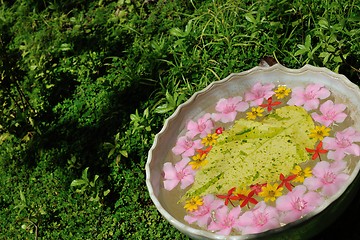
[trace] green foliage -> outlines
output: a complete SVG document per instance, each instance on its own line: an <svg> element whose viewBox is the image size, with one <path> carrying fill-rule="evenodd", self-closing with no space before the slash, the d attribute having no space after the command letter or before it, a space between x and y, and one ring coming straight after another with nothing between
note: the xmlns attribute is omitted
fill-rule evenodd
<svg viewBox="0 0 360 240"><path fill-rule="evenodd" d="M262 56L271 55L287 67L298 68L307 63L328 68L346 75L351 80L358 83L360 47L359 40L360 8L355 0L319 1L261 1L217 0L195 1L180 0L138 1L131 0L61 1L18 1L1 1L0 10L0 223L1 239L188 239L162 218L153 205L146 189L144 167L147 155L156 133L160 131L165 119L195 92L233 72L241 72L257 65Z"/></svg>
<svg viewBox="0 0 360 240"><path fill-rule="evenodd" d="M70 185L72 187L73 187L77 188L75 192L91 196L89 200L90 201L102 202L105 200L102 198L106 197L109 194L110 190L108 189L102 192L99 185L98 181L99 175L95 175L93 181L89 180L88 175L88 171L89 167L88 167L83 170L82 174L81 179L77 179L72 181Z"/></svg>

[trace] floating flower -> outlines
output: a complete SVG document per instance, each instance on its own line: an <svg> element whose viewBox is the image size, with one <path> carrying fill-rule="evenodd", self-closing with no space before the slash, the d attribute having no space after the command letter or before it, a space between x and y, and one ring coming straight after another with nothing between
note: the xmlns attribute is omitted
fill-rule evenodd
<svg viewBox="0 0 360 240"><path fill-rule="evenodd" d="M213 122L211 119L211 115L210 113L206 113L203 117L199 118L196 122L192 120L189 121L187 125L187 131L188 129L187 135L192 138L199 134L201 138L205 137L208 134L210 134L213 128L214 127Z"/></svg>
<svg viewBox="0 0 360 240"><path fill-rule="evenodd" d="M192 161L189 162L189 165L192 166L192 169L196 170L207 164L209 162L206 159L207 154L203 154L199 153L192 157Z"/></svg>
<svg viewBox="0 0 360 240"><path fill-rule="evenodd" d="M236 187L234 187L230 189L226 195L217 195L215 196L221 199L225 199L225 205L227 206L229 202L234 206L234 204L230 201L233 200L237 200L239 199L235 196L233 194L236 189Z"/></svg>
<svg viewBox="0 0 360 240"><path fill-rule="evenodd" d="M263 100L266 99L270 98L274 93L272 90L274 88L274 84L271 83L263 85L262 84L258 82L251 88L250 92L246 92L245 95L245 101L250 101L250 106L257 106L261 104L262 104Z"/></svg>
<svg viewBox="0 0 360 240"><path fill-rule="evenodd" d="M198 207L196 211L188 212L187 214L184 218L184 220L191 224L196 222L198 226L203 227L207 227L212 220L212 213L214 213L220 208L224 207L223 201L215 199L214 195L210 194L204 196L202 200L203 204Z"/></svg>
<svg viewBox="0 0 360 240"><path fill-rule="evenodd" d="M322 124L327 127L333 123L333 122L340 123L344 121L347 116L348 115L343 112L346 108L346 105L342 104L334 104L332 100L328 100L320 106L320 111L323 115L319 115L319 114L315 112L311 114L312 118L316 121Z"/></svg>
<svg viewBox="0 0 360 240"><path fill-rule="evenodd" d="M237 198L238 197L240 201L242 201L241 205L240 206L241 208L249 204L249 203L256 204L259 202L253 197L255 193L255 190L253 190L251 191L247 194L246 195L242 194L237 194Z"/></svg>
<svg viewBox="0 0 360 240"><path fill-rule="evenodd" d="M186 157L193 156L195 153L195 149L200 149L204 146L201 144L201 140L194 140L190 137L185 135L186 136L179 137L176 143L175 147L172 148L173 153L176 155L182 155L182 157Z"/></svg>
<svg viewBox="0 0 360 240"><path fill-rule="evenodd" d="M237 114L237 112L243 112L247 110L249 106L247 102L243 102L241 97L232 97L234 98L223 99L225 98L220 99L216 105L215 108L218 113L213 113L212 116L213 120L218 121L225 123L234 121Z"/></svg>
<svg viewBox="0 0 360 240"><path fill-rule="evenodd" d="M320 141L321 141L325 138L323 137L329 136L329 133L331 129L324 126L316 126L315 129L311 130L311 133L309 135L310 138L314 138Z"/></svg>
<svg viewBox="0 0 360 240"><path fill-rule="evenodd" d="M280 180L281 182L279 186L277 187L280 188L283 186L285 186L289 191L293 191L292 190L293 185L289 182L295 179L296 177L296 175L291 175L285 178L285 177L281 172L280 176Z"/></svg>
<svg viewBox="0 0 360 240"><path fill-rule="evenodd" d="M282 194L283 187L279 187L279 184L277 183L272 184L274 185L268 184L266 186L262 187L262 191L258 194L259 196L264 198L265 202L271 201L275 201L277 197L281 196Z"/></svg>
<svg viewBox="0 0 360 240"><path fill-rule="evenodd" d="M269 97L267 100L267 104L262 104L258 105L264 108L267 108L268 113L269 112L272 110L272 107L278 105L282 103L279 101L272 102L274 101L272 101L272 97Z"/></svg>
<svg viewBox="0 0 360 240"><path fill-rule="evenodd" d="M246 118L250 120L254 120L258 117L264 116L263 115L264 109L263 109L260 107L254 108L256 107L252 107L251 111L246 113L247 115L247 117Z"/></svg>
<svg viewBox="0 0 360 240"><path fill-rule="evenodd" d="M330 91L327 89L321 84L309 84L305 89L302 87L296 87L292 89L292 93L291 98L288 102L288 105L303 106L307 111L312 110L318 108L320 102L319 99L325 99L330 96Z"/></svg>
<svg viewBox="0 0 360 240"><path fill-rule="evenodd" d="M203 199L201 197L197 196L195 197L194 197L189 200L187 200L184 206L185 210L189 212L191 212L197 210L198 210L199 206L203 205Z"/></svg>
<svg viewBox="0 0 360 240"><path fill-rule="evenodd" d="M306 148L306 151L309 153L313 153L312 158L312 160L314 160L319 157L319 158L321 162L321 158L320 154L323 154L328 152L328 150L322 148L323 144L323 143L321 140L317 145L315 149L312 149Z"/></svg>
<svg viewBox="0 0 360 240"><path fill-rule="evenodd" d="M276 201L276 208L282 212L280 216L280 220L284 223L288 223L296 220L300 218L306 214L312 211L322 203L323 199L319 193L311 191L306 193L307 189L304 185L297 186L290 192L286 195L279 197Z"/></svg>
<svg viewBox="0 0 360 240"><path fill-rule="evenodd" d="M218 127L215 131L216 134L222 134L222 133L224 130L224 128L220 127Z"/></svg>
<svg viewBox="0 0 360 240"><path fill-rule="evenodd" d="M292 174L296 175L296 178L292 181L296 182L303 183L305 178L307 177L311 177L312 176L312 172L310 167L306 167L304 170L298 165L297 164L291 172Z"/></svg>
<svg viewBox="0 0 360 240"><path fill-rule="evenodd" d="M242 187L244 188L236 188L235 192L234 190L234 195L238 195L240 194L244 195L248 195L252 190L246 187Z"/></svg>
<svg viewBox="0 0 360 240"><path fill-rule="evenodd" d="M266 205L264 201L261 201L252 209L246 212L239 217L238 223L243 235L248 234L253 234L280 227L279 214L276 208Z"/></svg>
<svg viewBox="0 0 360 240"><path fill-rule="evenodd" d="M218 209L215 213L215 220L210 223L208 227L208 230L217 232L217 234L224 235L229 235L233 229L233 228L237 229L238 227L239 217L241 212L241 208L240 207L236 207L232 208L229 212L227 207L225 207Z"/></svg>
<svg viewBox="0 0 360 240"><path fill-rule="evenodd" d="M324 138L323 142L325 147L330 150L328 154L328 158L331 159L336 160L340 160L344 158L347 154L358 156L360 155L360 147L356 144L353 143L355 142L359 142L360 140L360 133L355 130L354 128L350 127L349 127L335 134L335 138L329 137Z"/></svg>
<svg viewBox="0 0 360 240"><path fill-rule="evenodd" d="M218 134L216 133L212 134L209 134L201 140L201 143L206 146L213 146L216 142L217 140L216 139L218 138Z"/></svg>
<svg viewBox="0 0 360 240"><path fill-rule="evenodd" d="M324 161L318 162L315 166L312 171L313 177L307 178L304 181L304 185L311 191L315 191L321 188L321 193L326 196L330 196L335 194L344 184L350 175L341 172L346 168L346 162L341 160L331 163Z"/></svg>
<svg viewBox="0 0 360 240"><path fill-rule="evenodd" d="M180 182L181 184L179 188L184 189L190 185L194 182L195 171L191 168L193 167L186 165L189 163L190 159L189 158L185 158L173 165L171 162L164 163L163 169L164 175L164 188L169 191L176 187Z"/></svg>
<svg viewBox="0 0 360 240"><path fill-rule="evenodd" d="M275 90L275 94L278 99L282 99L289 95L291 91L291 89L286 87L287 86L277 86L279 87Z"/></svg>
<svg viewBox="0 0 360 240"><path fill-rule="evenodd" d="M264 184L255 183L257 184L250 185L250 189L253 190L254 190L255 194L257 195L262 191L262 187L266 186L268 184L266 183L262 183Z"/></svg>
<svg viewBox="0 0 360 240"><path fill-rule="evenodd" d="M212 148L212 146L208 146L205 150L201 149L196 149L196 153L197 152L202 155L204 155L205 153L205 155L209 153L209 152Z"/></svg>

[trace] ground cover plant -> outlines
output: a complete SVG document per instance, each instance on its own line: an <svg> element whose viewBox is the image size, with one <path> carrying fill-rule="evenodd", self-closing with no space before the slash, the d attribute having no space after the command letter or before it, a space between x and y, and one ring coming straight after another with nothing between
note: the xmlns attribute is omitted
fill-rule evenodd
<svg viewBox="0 0 360 240"><path fill-rule="evenodd" d="M360 51L360 8L356 0L317 1L269 1L207 0L203 1L181 0L124 0L70 1L0 0L0 11L0 239L188 239L162 218L152 203L146 189L144 168L154 136L161 128L164 121L177 107L194 93L214 81L222 79L232 72L239 72L255 67L263 56L271 56L289 68L299 68L308 63L342 73L359 85ZM340 231L344 238L353 239L359 238L359 223L348 220L348 216L360 212L360 204L355 200L346 212L328 229L319 235L316 239L330 239Z"/></svg>

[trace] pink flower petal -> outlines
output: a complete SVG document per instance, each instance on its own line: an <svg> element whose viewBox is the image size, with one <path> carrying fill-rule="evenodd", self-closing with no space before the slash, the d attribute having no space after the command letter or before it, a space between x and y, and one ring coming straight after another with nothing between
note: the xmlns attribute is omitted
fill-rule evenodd
<svg viewBox="0 0 360 240"><path fill-rule="evenodd" d="M238 111L244 111L248 109L248 103L244 102L242 102L242 98L240 97L232 97L234 98L223 99L225 98L220 99L215 107L217 113L212 113L212 117L214 121L220 121L224 123L231 122L235 120Z"/></svg>
<svg viewBox="0 0 360 240"><path fill-rule="evenodd" d="M272 90L275 86L274 84L270 83L262 85L260 82L258 82L252 87L250 91L245 93L245 101L250 101L250 106L257 106L261 104L262 104L263 100L268 98L275 94Z"/></svg>
<svg viewBox="0 0 360 240"><path fill-rule="evenodd" d="M177 174L177 172L175 168L172 164L173 163L167 162L163 165L164 178L168 179L172 179L176 178Z"/></svg>
<svg viewBox="0 0 360 240"><path fill-rule="evenodd" d="M262 201L257 204L253 209L246 212L239 217L239 229L241 229L243 234L252 234L262 232L274 228L280 227L279 214L276 208L267 205Z"/></svg>
<svg viewBox="0 0 360 240"><path fill-rule="evenodd" d="M213 231L217 231L218 234L225 235L229 235L233 228L237 228L238 224L238 219L241 211L240 207L236 207L232 208L228 213L228 207L223 207L219 209L218 209L215 214L216 218L216 221L212 221L208 226L208 230Z"/></svg>
<svg viewBox="0 0 360 240"><path fill-rule="evenodd" d="M330 91L327 89L321 84L309 84L305 89L302 87L297 87L293 88L291 97L289 101L288 100L288 105L303 106L307 111L312 110L317 108L320 102L319 99L324 99L330 96Z"/></svg>
<svg viewBox="0 0 360 240"><path fill-rule="evenodd" d="M167 179L169 180L164 180L164 188L169 191L173 189L179 184L180 180L176 179Z"/></svg>
<svg viewBox="0 0 360 240"><path fill-rule="evenodd" d="M310 99L312 100L307 100L303 105L304 109L308 111L315 109L318 107L320 102L319 99Z"/></svg>
<svg viewBox="0 0 360 240"><path fill-rule="evenodd" d="M346 168L346 162L341 160L331 163L323 161L316 164L312 171L314 177L306 178L304 184L310 190L314 191L320 189L322 193L326 196L330 196L334 194L341 188L344 182L348 179L349 175L341 172Z"/></svg>
<svg viewBox="0 0 360 240"><path fill-rule="evenodd" d="M211 119L211 115L210 113L206 113L206 114L198 119L197 122L190 120L187 125L187 130L189 131L185 134L188 136L191 138L192 138L199 134L201 138L205 137L207 134L211 133L213 127L213 123Z"/></svg>
<svg viewBox="0 0 360 240"><path fill-rule="evenodd" d="M183 189L184 189L189 186L194 182L194 176L195 174L190 173L190 172L189 170L189 174L185 176L181 179L181 183L180 188ZM189 166L190 168L192 167L190 166Z"/></svg>
<svg viewBox="0 0 360 240"><path fill-rule="evenodd" d="M330 159L338 161L339 160L343 160L346 155L344 151L340 150L335 150L337 151L329 151L327 155L328 159Z"/></svg>

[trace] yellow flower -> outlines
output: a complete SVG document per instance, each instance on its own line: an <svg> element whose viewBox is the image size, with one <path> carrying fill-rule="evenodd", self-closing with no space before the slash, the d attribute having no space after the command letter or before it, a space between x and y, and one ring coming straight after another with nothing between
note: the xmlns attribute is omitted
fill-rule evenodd
<svg viewBox="0 0 360 240"><path fill-rule="evenodd" d="M212 134L209 134L205 137L202 139L201 143L206 146L213 146L216 142L217 140L216 139L218 138L218 134L216 133Z"/></svg>
<svg viewBox="0 0 360 240"><path fill-rule="evenodd" d="M296 165L294 169L291 172L291 173L296 175L297 177L292 181L296 182L303 183L305 178L307 177L311 177L312 176L312 172L310 167L306 167L303 171L302 168L298 165Z"/></svg>
<svg viewBox="0 0 360 240"><path fill-rule="evenodd" d="M194 170L198 169L203 166L207 164L209 162L205 159L207 155L208 154L203 153L199 153L192 157L193 160L189 162L189 166L190 164Z"/></svg>
<svg viewBox="0 0 360 240"><path fill-rule="evenodd" d="M233 193L236 195L241 194L245 196L248 196L251 191L251 189L244 187L242 189L238 188L235 189L237 190Z"/></svg>
<svg viewBox="0 0 360 240"><path fill-rule="evenodd" d="M260 197L263 197L265 202L271 201L275 201L278 196L279 198L282 194L283 187L279 187L279 184L277 183L272 184L274 185L268 184L266 186L262 187L262 191L259 194Z"/></svg>
<svg viewBox="0 0 360 240"><path fill-rule="evenodd" d="M314 138L320 141L321 141L325 138L323 137L329 136L329 133L331 129L324 126L316 126L315 129L311 130L311 133L309 135L310 138Z"/></svg>
<svg viewBox="0 0 360 240"><path fill-rule="evenodd" d="M186 211L195 211L197 210L199 206L203 205L203 199L198 196L196 196L189 200L187 200L184 207Z"/></svg>
<svg viewBox="0 0 360 240"><path fill-rule="evenodd" d="M292 89L285 87L287 86L277 86L279 87L275 90L276 96L279 100L280 99L284 98L290 94L291 90Z"/></svg>
<svg viewBox="0 0 360 240"><path fill-rule="evenodd" d="M264 109L260 107L254 108L256 107L252 107L251 112L247 112L246 115L247 113L247 119L251 120L255 120L257 118L255 117L259 117L263 116L262 114L264 111Z"/></svg>

